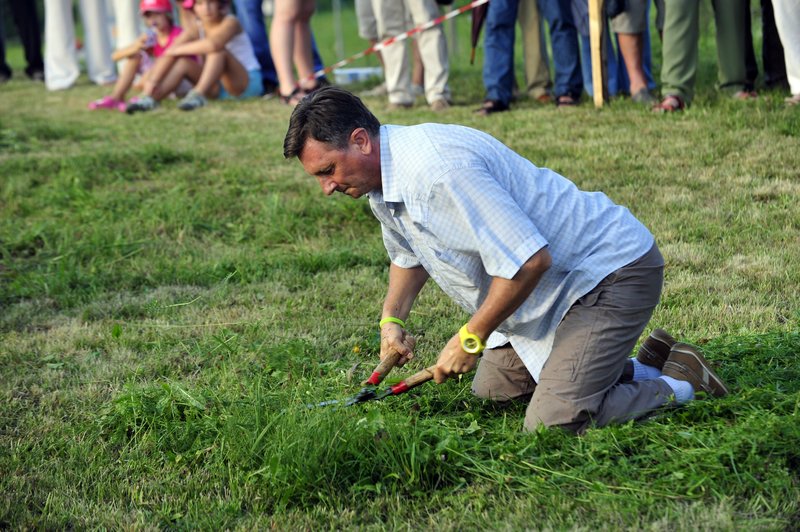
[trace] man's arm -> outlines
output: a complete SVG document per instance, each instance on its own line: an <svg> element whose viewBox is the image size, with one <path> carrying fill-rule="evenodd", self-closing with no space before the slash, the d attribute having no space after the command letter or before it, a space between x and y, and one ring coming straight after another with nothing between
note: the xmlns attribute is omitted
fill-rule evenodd
<svg viewBox="0 0 800 532"><path fill-rule="evenodd" d="M422 267L404 268L391 263L389 274L389 284L382 312L382 318L394 317L404 321L408 318L410 311L417 296L429 277L429 273ZM381 349L380 358L383 359L391 353L398 352L402 355L397 365L402 365L413 358L414 340L403 327L396 323L388 322L381 327Z"/></svg>
<svg viewBox="0 0 800 532"><path fill-rule="evenodd" d="M485 300L468 322L466 326L469 331L484 340L529 297L545 272L550 268L552 261L548 248L542 248L528 259L520 268L512 279L494 277ZM441 383L451 376L471 371L477 363L477 356L464 352L457 333L450 340L440 354L434 373L434 381Z"/></svg>

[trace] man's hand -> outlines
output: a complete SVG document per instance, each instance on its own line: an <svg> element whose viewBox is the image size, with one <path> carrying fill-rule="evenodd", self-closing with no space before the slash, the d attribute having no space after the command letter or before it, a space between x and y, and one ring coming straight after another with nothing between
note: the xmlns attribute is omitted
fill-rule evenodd
<svg viewBox="0 0 800 532"><path fill-rule="evenodd" d="M434 379L437 384L441 384L449 378L455 375L467 373L474 369L477 363L479 357L473 354L464 352L461 346L461 342L458 334L456 334L450 340L441 352L437 361L434 372Z"/></svg>
<svg viewBox="0 0 800 532"><path fill-rule="evenodd" d="M396 366L402 366L406 363L414 358L413 350L416 344L416 339L397 323L386 323L381 330L381 344L380 359L382 360L392 353L400 353L401 356Z"/></svg>

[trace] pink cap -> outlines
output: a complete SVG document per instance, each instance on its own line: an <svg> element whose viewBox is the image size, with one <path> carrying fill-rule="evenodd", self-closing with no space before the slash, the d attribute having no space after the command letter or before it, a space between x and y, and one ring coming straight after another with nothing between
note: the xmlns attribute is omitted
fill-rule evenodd
<svg viewBox="0 0 800 532"><path fill-rule="evenodd" d="M172 6L169 0L140 0L139 7L140 13L151 12L166 12L164 13L172 12Z"/></svg>
<svg viewBox="0 0 800 532"><path fill-rule="evenodd" d="M183 8L188 9L192 9L194 4L194 0L183 0L182 5Z"/></svg>

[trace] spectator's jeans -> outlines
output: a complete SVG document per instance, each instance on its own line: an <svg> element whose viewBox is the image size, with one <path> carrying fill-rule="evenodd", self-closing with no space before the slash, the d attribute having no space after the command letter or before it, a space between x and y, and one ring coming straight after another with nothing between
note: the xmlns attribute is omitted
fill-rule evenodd
<svg viewBox="0 0 800 532"><path fill-rule="evenodd" d="M261 0L234 0L234 5L238 20L251 41L257 59L261 67L262 78L265 84L277 86L279 82L271 55ZM312 33L312 53L315 72L323 69L324 65L318 51L316 43Z"/></svg>
<svg viewBox="0 0 800 532"><path fill-rule="evenodd" d="M570 0L539 0L540 15L549 23L555 75L555 81L554 94L556 98L563 95L568 95L575 99L579 98L583 87L578 40L578 34L571 13Z"/></svg>
<svg viewBox="0 0 800 532"><path fill-rule="evenodd" d="M488 10L485 25L484 47L485 53L483 65L483 79L487 99L497 101L507 106L511 99L513 87L514 71L514 51L515 29L519 0L491 0L488 5Z"/></svg>

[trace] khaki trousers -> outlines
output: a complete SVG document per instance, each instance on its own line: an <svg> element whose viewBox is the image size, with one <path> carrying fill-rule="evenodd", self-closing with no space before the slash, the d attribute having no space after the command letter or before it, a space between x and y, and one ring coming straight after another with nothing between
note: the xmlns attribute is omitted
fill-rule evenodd
<svg viewBox="0 0 800 532"><path fill-rule="evenodd" d="M543 27L536 0L520 0L518 10L518 22L521 28L526 85L526 91L530 97L535 98L549 94L552 87L546 43L544 39Z"/></svg>
<svg viewBox="0 0 800 532"><path fill-rule="evenodd" d="M661 79L662 83L662 95L680 95L688 104L693 100L697 72L700 31L699 0L666 0L662 54L663 58ZM746 83L745 42L743 37L745 30L745 11L750 4L744 0L712 0L716 29L716 38L719 73L719 88L731 92L744 90Z"/></svg>
<svg viewBox="0 0 800 532"><path fill-rule="evenodd" d="M477 396L499 401L530 399L524 422L524 430L531 431L541 426L556 426L580 434L591 426L601 426L635 419L672 401L673 390L662 379L620 383L625 364L659 300L663 281L663 258L655 244L650 251L632 263L612 273L572 306L557 328L553 348L543 368L538 382L534 381L511 346L486 351L479 364L473 383L473 391Z"/></svg>
<svg viewBox="0 0 800 532"><path fill-rule="evenodd" d="M441 99L450 100L450 93L448 85L449 65L445 36L441 26L435 26L418 34L417 41L424 69L424 86L426 99L429 104ZM408 14L416 27L439 16L439 8L434 0L371 0L380 41L407 31L406 22ZM390 104L410 104L415 101L411 93L411 72L409 66L409 60L405 51L405 43L399 42L383 49L384 75Z"/></svg>

